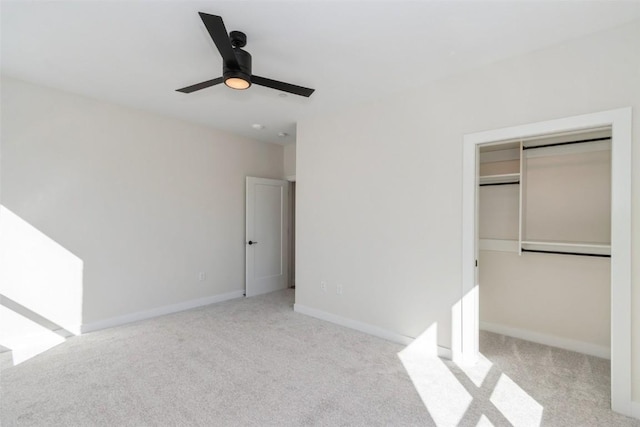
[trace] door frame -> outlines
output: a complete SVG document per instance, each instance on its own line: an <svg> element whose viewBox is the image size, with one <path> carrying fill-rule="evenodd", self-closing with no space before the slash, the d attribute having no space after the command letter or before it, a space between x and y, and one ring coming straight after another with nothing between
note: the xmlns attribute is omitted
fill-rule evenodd
<svg viewBox="0 0 640 427"><path fill-rule="evenodd" d="M257 183L268 185L276 185L281 187L282 194L281 219L281 258L282 262L281 267L284 278L284 289L288 287L288 254L288 240L289 238L287 230L289 226L288 222L289 210L289 182L285 180L272 179L249 176L246 176L245 181L245 258L245 296L256 296L264 292L253 293L249 295L248 291L251 265L249 257L253 257L253 251L250 250L248 243L249 239L256 239L256 236L249 235L252 231L249 219L252 210L251 207L255 207L254 201L250 200L250 186ZM255 215L255 208L253 212Z"/></svg>
<svg viewBox="0 0 640 427"><path fill-rule="evenodd" d="M462 220L462 266L461 299L452 312L452 355L455 362L467 364L477 361L479 350L479 323L478 288L476 279L478 242L477 225L477 189L479 150L481 144L528 138L550 134L610 126L612 133L611 258L611 410L632 417L631 340L631 245L632 162L631 152L632 142L632 108L624 108L464 135L463 149Z"/></svg>
<svg viewBox="0 0 640 427"><path fill-rule="evenodd" d="M287 176L287 180L289 183L289 208L288 212L289 216L287 223L287 228L288 234L287 241L289 246L288 249L288 283L289 287L295 289L295 261L296 239L295 227L296 225L296 196L297 187L295 174L291 176Z"/></svg>

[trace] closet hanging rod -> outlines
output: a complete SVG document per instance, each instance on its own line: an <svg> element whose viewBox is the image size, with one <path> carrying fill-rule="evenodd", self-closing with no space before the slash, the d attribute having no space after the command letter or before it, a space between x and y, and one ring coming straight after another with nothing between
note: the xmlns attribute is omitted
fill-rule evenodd
<svg viewBox="0 0 640 427"><path fill-rule="evenodd" d="M552 254L571 255L580 256L603 257L609 258L612 256L608 254L581 253L579 252L553 251L528 249L521 248L521 252L526 252L541 253Z"/></svg>
<svg viewBox="0 0 640 427"><path fill-rule="evenodd" d="M518 181L513 181L515 182L511 182L493 183L487 183L479 184L479 186L489 186L508 185L515 185L521 183Z"/></svg>
<svg viewBox="0 0 640 427"><path fill-rule="evenodd" d="M602 141L611 139L611 137L603 137L599 138L596 138L580 140L567 142L553 143L541 145L531 146L523 146L522 149L525 150L543 148L547 147L560 146L572 144L584 143Z"/></svg>

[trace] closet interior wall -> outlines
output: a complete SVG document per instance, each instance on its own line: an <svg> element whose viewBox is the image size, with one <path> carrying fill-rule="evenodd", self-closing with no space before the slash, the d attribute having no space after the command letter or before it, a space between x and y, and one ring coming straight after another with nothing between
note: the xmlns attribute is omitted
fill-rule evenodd
<svg viewBox="0 0 640 427"><path fill-rule="evenodd" d="M604 129L567 135L557 135L526 141L514 141L480 147L480 160L478 200L480 323L482 329L567 348L602 357L610 357L610 236L611 159L610 130ZM563 143L592 139L597 141L572 144ZM578 253L583 255L560 254L554 252Z"/></svg>

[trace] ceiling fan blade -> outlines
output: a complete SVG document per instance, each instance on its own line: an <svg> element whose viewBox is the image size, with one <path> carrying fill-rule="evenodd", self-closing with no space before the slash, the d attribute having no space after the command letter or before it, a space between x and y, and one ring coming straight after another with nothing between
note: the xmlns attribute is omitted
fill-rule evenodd
<svg viewBox="0 0 640 427"><path fill-rule="evenodd" d="M222 83L225 79L222 77L218 78L203 82L176 90L176 91L184 93L190 93L203 89Z"/></svg>
<svg viewBox="0 0 640 427"><path fill-rule="evenodd" d="M254 75L251 75L251 83L267 87L281 91L290 93L301 96L308 97L316 90L312 89L266 78Z"/></svg>
<svg viewBox="0 0 640 427"><path fill-rule="evenodd" d="M200 12L199 14L210 35L221 55L226 66L235 69L239 69L239 67L233 47L231 44L227 30L221 17L216 15L212 15Z"/></svg>

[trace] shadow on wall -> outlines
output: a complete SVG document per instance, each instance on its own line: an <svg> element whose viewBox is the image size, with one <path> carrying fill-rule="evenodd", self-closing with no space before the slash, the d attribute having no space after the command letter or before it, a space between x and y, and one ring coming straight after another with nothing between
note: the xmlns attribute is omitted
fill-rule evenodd
<svg viewBox="0 0 640 427"><path fill-rule="evenodd" d="M12 351L14 365L22 362L65 341L66 337L80 334L82 319L83 261L5 207L0 205L0 288L0 346Z"/></svg>

